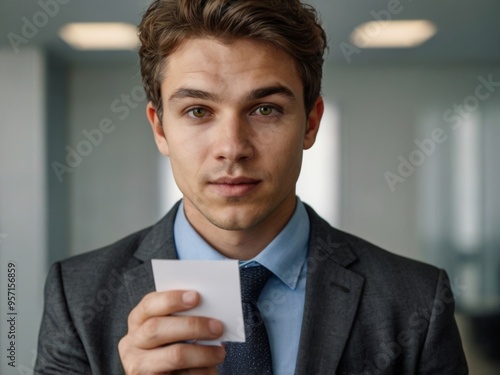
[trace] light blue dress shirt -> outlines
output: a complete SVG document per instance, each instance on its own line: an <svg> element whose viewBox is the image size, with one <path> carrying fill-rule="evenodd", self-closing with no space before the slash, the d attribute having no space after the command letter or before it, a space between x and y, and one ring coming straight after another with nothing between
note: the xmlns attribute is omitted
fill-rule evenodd
<svg viewBox="0 0 500 375"><path fill-rule="evenodd" d="M296 208L293 215L285 227L267 247L253 259L240 262L240 267L250 267L257 262L273 272L273 276L269 279L260 296L258 305L267 329L272 354L274 375L289 375L294 374L299 343L304 305L306 280L307 256L310 227L309 218L302 202L297 198ZM184 260L222 260L227 259L207 243L195 230L188 221L184 213L184 208L181 202L174 223L174 237L179 259Z"/></svg>

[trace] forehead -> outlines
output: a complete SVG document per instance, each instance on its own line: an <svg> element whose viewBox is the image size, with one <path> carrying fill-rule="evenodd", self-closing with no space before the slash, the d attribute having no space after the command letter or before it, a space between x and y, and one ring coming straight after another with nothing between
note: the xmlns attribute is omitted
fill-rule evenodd
<svg viewBox="0 0 500 375"><path fill-rule="evenodd" d="M262 85L279 84L288 87L302 98L302 84L293 58L285 52L269 43L245 39L241 39L227 43L211 38L197 38L187 40L174 52L169 56L163 70L162 94L166 94L184 86L221 91L228 93L235 94L240 91L250 90Z"/></svg>

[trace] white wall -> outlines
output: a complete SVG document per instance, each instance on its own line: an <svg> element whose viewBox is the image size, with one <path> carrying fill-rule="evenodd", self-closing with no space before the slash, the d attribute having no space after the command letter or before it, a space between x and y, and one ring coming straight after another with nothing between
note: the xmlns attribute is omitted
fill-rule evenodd
<svg viewBox="0 0 500 375"><path fill-rule="evenodd" d="M416 147L414 140L428 137L433 128L443 127L451 138L450 124L445 122L442 117L446 111L475 93L479 75L487 78L490 73L496 82L500 82L500 69L496 66L454 66L432 67L355 65L339 67L327 67L323 87L324 96L338 104L341 120L341 228L369 240L391 251L417 259L430 259L425 244L428 228L424 223L433 219L432 213L427 210L430 205L423 201L428 199L420 185L428 176L427 171L438 164L438 173L442 174L451 168L450 151L452 141L438 145L436 152L425 159L425 163L403 182L396 185L392 192L383 174L387 171L397 173L400 155L407 158ZM488 134L499 134L495 130L500 120L499 112L494 110L500 103L500 89L496 88L495 92L486 100L480 102L476 111L488 119ZM451 191L442 191L436 209L442 212L448 210L447 201ZM493 144L498 144L499 139L493 140L485 136L490 145L486 158L492 157ZM441 224L445 228L449 219L445 216L432 223ZM444 229L435 228L444 236L450 235ZM490 165L489 175L492 180Z"/></svg>
<svg viewBox="0 0 500 375"><path fill-rule="evenodd" d="M387 169L392 168L398 155L411 149L414 131L418 94L415 89L416 72L411 69L366 68L362 67L335 67L325 71L323 91L326 98L335 100L339 108L341 128L341 228L364 238L390 250L413 257L418 257L419 253L416 235L416 220L414 208L417 193L415 186L411 181L393 194L388 188L382 173Z"/></svg>
<svg viewBox="0 0 500 375"><path fill-rule="evenodd" d="M138 71L138 67L134 65L84 66L77 65L70 69L69 88L69 141L67 147L83 155L79 164L78 159L70 160L76 167L72 168L72 172L65 173L60 177L69 179L70 191L70 254L75 254L107 245L131 233L154 223L159 217L157 208L158 202L157 152L150 126L146 119L145 110L146 102ZM85 131L96 134L91 149L84 147L90 144L87 137L81 132ZM100 128L104 120L106 133ZM99 131L103 135L100 140Z"/></svg>
<svg viewBox="0 0 500 375"><path fill-rule="evenodd" d="M45 100L45 66L44 57L35 50L25 50L18 54L8 50L0 50L0 237L0 318L0 353L0 374L31 374L43 304L43 287L47 269L46 177L45 120L44 106ZM9 367L6 355L10 345L7 335L10 327L7 323L8 316L7 295L7 270L9 261L16 264L16 316L16 335L15 344L17 353L16 368Z"/></svg>

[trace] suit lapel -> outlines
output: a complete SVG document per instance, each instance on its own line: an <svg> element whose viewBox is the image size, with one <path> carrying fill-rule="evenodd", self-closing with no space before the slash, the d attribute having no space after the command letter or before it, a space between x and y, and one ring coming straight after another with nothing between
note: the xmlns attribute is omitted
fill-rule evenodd
<svg viewBox="0 0 500 375"><path fill-rule="evenodd" d="M340 233L331 227L307 206L311 222L311 233L307 265L308 269L307 276L304 312L296 369L296 375L321 373L328 374L334 374L338 366L348 338L356 313L361 295L364 278L346 268L357 259L344 241Z"/></svg>
<svg viewBox="0 0 500 375"><path fill-rule="evenodd" d="M146 294L155 290L154 278L151 263L151 259L177 259L173 230L173 224L179 205L179 201L164 218L151 228L151 230L142 241L134 255L135 258L139 261L138 265L133 267L124 273L124 277L130 302L134 308Z"/></svg>

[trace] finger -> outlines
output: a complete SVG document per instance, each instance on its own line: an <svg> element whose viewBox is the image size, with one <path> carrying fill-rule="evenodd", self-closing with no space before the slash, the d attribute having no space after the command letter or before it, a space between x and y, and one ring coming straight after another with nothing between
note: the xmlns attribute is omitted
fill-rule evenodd
<svg viewBox="0 0 500 375"><path fill-rule="evenodd" d="M199 302L200 298L198 293L193 291L166 291L164 292L152 292L146 295L136 307L130 312L128 319L128 324L129 330L135 329L148 319L153 317L169 315L173 313L190 309L196 306Z"/></svg>
<svg viewBox="0 0 500 375"><path fill-rule="evenodd" d="M212 340L221 336L223 332L223 327L221 322L217 320L203 317L177 316L168 316L166 317L153 317L144 322L140 327L131 334L133 338L135 346L144 349L152 349L163 345L170 344L182 341L195 340Z"/></svg>
<svg viewBox="0 0 500 375"><path fill-rule="evenodd" d="M225 349L220 346L215 346L180 343L159 348L148 350L141 362L148 367L144 373L161 373L179 370L188 370L193 371L196 369L201 371L204 367L213 371L212 368L223 362L225 357Z"/></svg>

